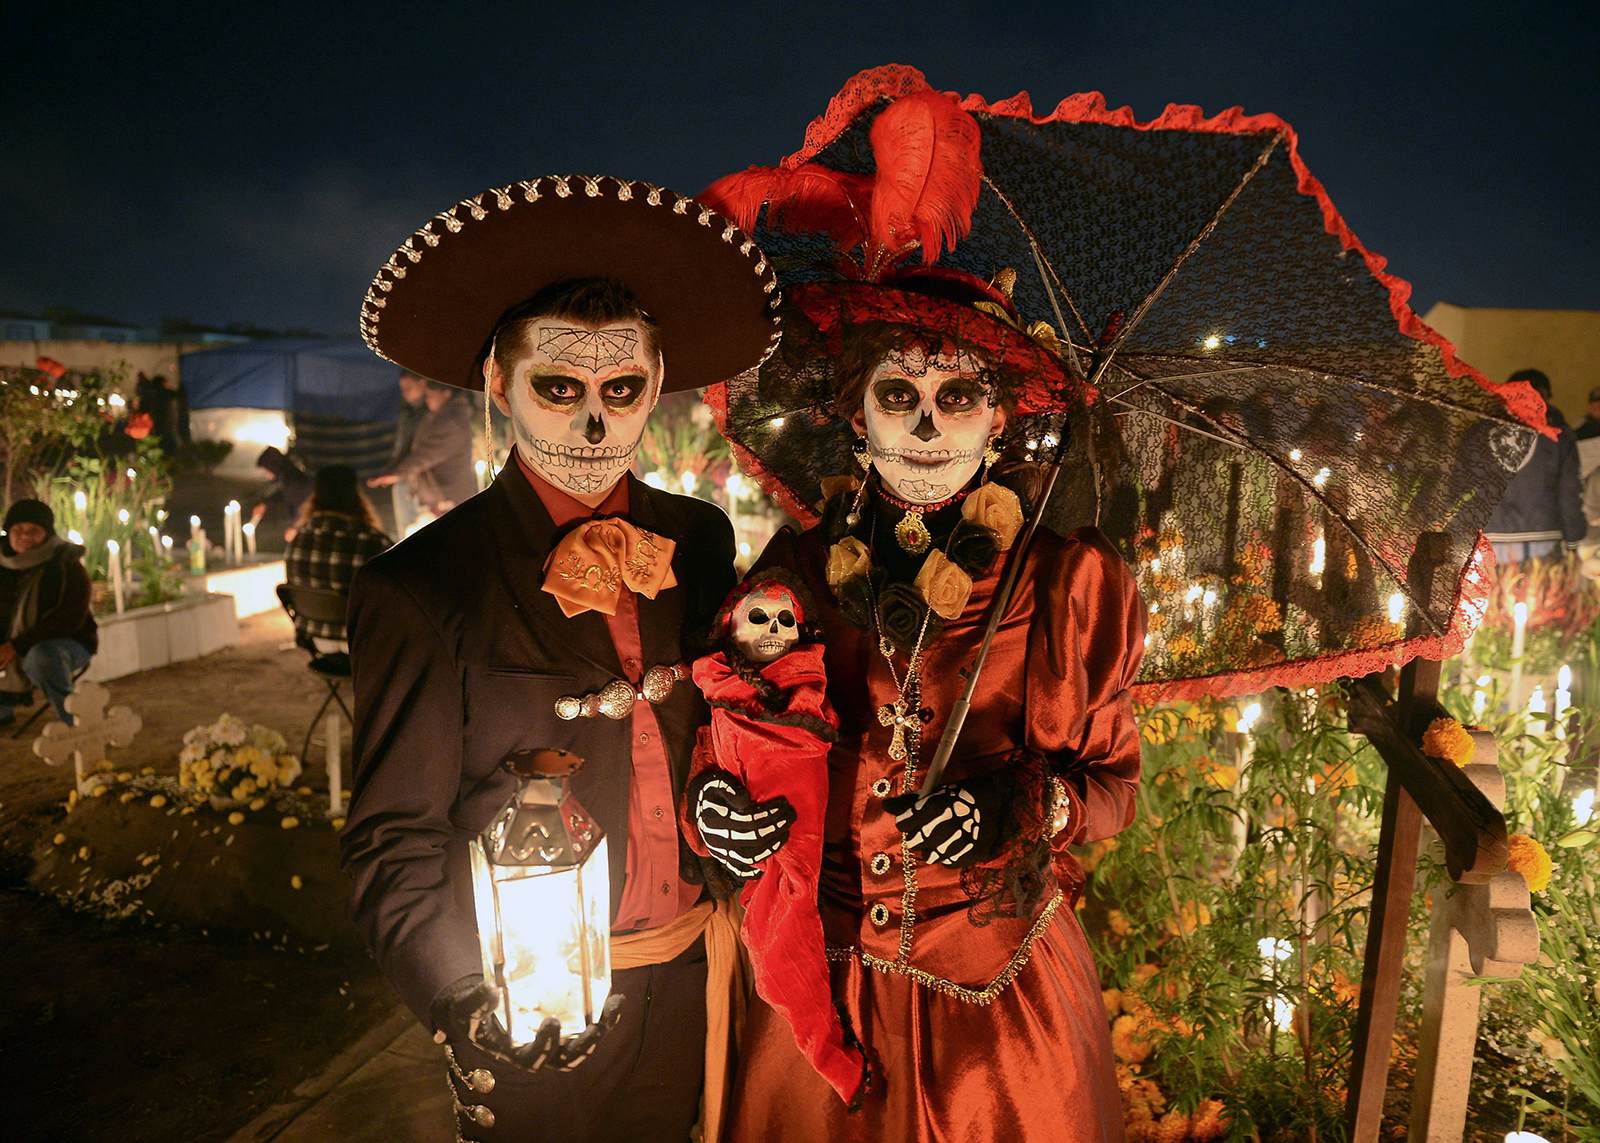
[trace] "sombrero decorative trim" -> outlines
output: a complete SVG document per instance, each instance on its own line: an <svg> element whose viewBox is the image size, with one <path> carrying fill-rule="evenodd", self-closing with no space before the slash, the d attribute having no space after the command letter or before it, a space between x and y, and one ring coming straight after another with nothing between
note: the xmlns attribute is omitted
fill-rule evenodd
<svg viewBox="0 0 1600 1143"><path fill-rule="evenodd" d="M666 367L665 392L699 388L731 378L766 361L781 340L780 293L774 270L752 237L709 207L654 184L608 176L556 175L493 187L455 204L429 219L394 251L376 273L362 302L359 323L363 341L377 356L422 376L468 390L483 387L480 367L495 325L508 309L555 282L575 277L610 276L627 284L658 324Z"/></svg>

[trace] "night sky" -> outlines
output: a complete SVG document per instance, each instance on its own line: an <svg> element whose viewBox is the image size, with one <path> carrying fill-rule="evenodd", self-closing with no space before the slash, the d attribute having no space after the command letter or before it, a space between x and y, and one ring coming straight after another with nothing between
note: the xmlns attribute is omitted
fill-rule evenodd
<svg viewBox="0 0 1600 1143"><path fill-rule="evenodd" d="M6 17L7 61L0 73L0 309L64 307L152 325L168 317L355 335L358 304L375 268L422 220L467 194L528 176L579 171L643 178L692 193L721 173L796 150L805 125L856 70L893 61L919 66L936 86L1000 98L1026 88L1041 109L1076 91L1096 89L1148 119L1170 101L1280 113L1300 131L1302 153L1358 235L1415 286L1418 311L1440 298L1468 305L1600 309L1599 89L1593 19L1575 5L1335 4L897 4L880 6L796 2L785 6L603 3L430 5L11 4Z"/></svg>

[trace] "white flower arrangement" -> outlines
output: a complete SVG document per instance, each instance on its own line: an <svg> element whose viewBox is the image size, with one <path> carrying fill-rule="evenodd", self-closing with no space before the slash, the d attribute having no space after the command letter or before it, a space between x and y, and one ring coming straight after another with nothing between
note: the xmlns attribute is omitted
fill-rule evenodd
<svg viewBox="0 0 1600 1143"><path fill-rule="evenodd" d="M242 802L261 792L290 786L302 772L301 761L287 750L287 742L280 733L260 724L250 725L232 715L225 713L212 724L194 728L185 734L183 747L179 754L179 786L205 796Z"/></svg>

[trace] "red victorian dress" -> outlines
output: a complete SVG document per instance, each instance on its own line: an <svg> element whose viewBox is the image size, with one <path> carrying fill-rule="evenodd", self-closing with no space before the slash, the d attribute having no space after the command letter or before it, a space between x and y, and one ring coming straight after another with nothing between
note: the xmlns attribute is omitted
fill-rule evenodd
<svg viewBox="0 0 1600 1143"><path fill-rule="evenodd" d="M1114 835L1132 819L1140 768L1139 741L1129 695L1143 649L1144 610L1131 575L1102 533L1087 528L1065 538L1041 528L1026 553L1019 586L999 630L946 780L1005 771L1016 780L1012 831L996 857L965 869L925 863L909 851L883 799L917 787L922 778L888 756L890 735L876 713L899 694L872 631L847 621L825 579L828 540L817 528L775 536L758 565L796 570L818 601L814 620L825 632L827 691L841 726L830 753L818 899L835 995L874 1067L873 1085L860 1110L851 1114L799 1052L788 1026L766 1004L753 1000L743 1040L730 1138L737 1141L814 1140L1100 1143L1124 1138L1118 1086L1095 965L1073 908L1084 877L1068 846ZM930 756L977 648L1004 560L974 582L965 610L924 651L921 692L923 756ZM1046 779L1061 777L1070 803L1070 823L1053 838L1046 837Z"/></svg>

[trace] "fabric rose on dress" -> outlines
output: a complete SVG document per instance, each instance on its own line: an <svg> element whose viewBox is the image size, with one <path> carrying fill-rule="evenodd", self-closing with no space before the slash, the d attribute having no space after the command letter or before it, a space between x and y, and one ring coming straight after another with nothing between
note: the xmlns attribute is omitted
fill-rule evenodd
<svg viewBox="0 0 1600 1143"><path fill-rule="evenodd" d="M853 494L860 486L860 480L853 475L847 474L834 475L822 477L819 482L822 503L827 503L842 495Z"/></svg>
<svg viewBox="0 0 1600 1143"><path fill-rule="evenodd" d="M1020 500L1015 492L1000 484L992 482L982 485L967 497L962 506L962 516L966 520L989 529L994 533L999 552L1008 551L1022 527L1023 517Z"/></svg>
<svg viewBox="0 0 1600 1143"><path fill-rule="evenodd" d="M838 588L844 581L853 577L866 575L871 569L870 551L860 540L852 536L846 536L829 548L825 574L830 587Z"/></svg>
<svg viewBox="0 0 1600 1143"><path fill-rule="evenodd" d="M871 577L867 575L858 575L845 580L834 589L840 609L846 620L855 626L865 628L872 624L874 597Z"/></svg>
<svg viewBox="0 0 1600 1143"><path fill-rule="evenodd" d="M947 547L947 553L951 561L972 577L981 576L988 571L1000 549L995 533L986 527L962 520L954 529Z"/></svg>
<svg viewBox="0 0 1600 1143"><path fill-rule="evenodd" d="M930 551L914 581L914 586L920 591L927 606L937 615L946 620L955 620L964 610L973 586L971 577L936 548Z"/></svg>
<svg viewBox="0 0 1600 1143"><path fill-rule="evenodd" d="M920 593L911 585L899 582L889 584L883 589L879 599L878 616L881 634L901 652L909 655L921 636L923 645L930 643L943 628L931 614ZM924 622L928 627L924 633Z"/></svg>

